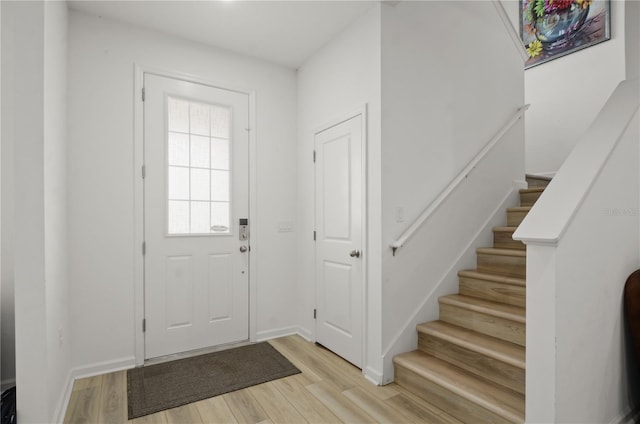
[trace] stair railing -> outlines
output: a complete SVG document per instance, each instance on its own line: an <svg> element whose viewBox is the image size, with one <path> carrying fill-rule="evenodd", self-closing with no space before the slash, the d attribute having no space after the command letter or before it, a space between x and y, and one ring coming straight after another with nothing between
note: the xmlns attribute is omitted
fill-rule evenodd
<svg viewBox="0 0 640 424"><path fill-rule="evenodd" d="M512 127L513 125L523 117L525 112L530 106L528 103L518 108L514 115L485 145L480 151L456 176L438 195L426 208L414 222L394 241L390 245L394 257L398 250L403 247L408 240L413 236L439 207L463 181L467 178L469 174L477 165L492 149Z"/></svg>

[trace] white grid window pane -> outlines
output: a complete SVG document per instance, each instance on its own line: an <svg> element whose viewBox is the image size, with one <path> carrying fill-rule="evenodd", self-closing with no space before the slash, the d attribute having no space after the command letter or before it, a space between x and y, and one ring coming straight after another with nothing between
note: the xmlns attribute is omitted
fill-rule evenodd
<svg viewBox="0 0 640 424"><path fill-rule="evenodd" d="M184 100L168 97L168 130L170 131L186 133L189 131L189 102Z"/></svg>
<svg viewBox="0 0 640 424"><path fill-rule="evenodd" d="M211 138L211 169L228 170L229 168L229 140L225 139Z"/></svg>
<svg viewBox="0 0 640 424"><path fill-rule="evenodd" d="M208 136L210 135L210 119L209 121L210 106L205 104L198 103L192 102L190 105L190 133L199 135Z"/></svg>
<svg viewBox="0 0 640 424"><path fill-rule="evenodd" d="M210 141L209 137L193 135L191 137L191 166L201 168L210 168L210 156L209 151Z"/></svg>
<svg viewBox="0 0 640 424"><path fill-rule="evenodd" d="M189 200L189 168L169 166L168 169L168 196L169 200Z"/></svg>
<svg viewBox="0 0 640 424"><path fill-rule="evenodd" d="M189 233L189 201L168 201L168 232L172 234Z"/></svg>
<svg viewBox="0 0 640 424"><path fill-rule="evenodd" d="M230 124L231 120L230 117L231 113L230 108L218 106L211 106L211 136L214 137L225 138L229 138L230 128Z"/></svg>
<svg viewBox="0 0 640 424"><path fill-rule="evenodd" d="M229 190L229 171L222 171L213 170L211 173L211 201L230 201Z"/></svg>
<svg viewBox="0 0 640 424"><path fill-rule="evenodd" d="M197 169L191 168L191 200L208 201L210 200L210 170Z"/></svg>
<svg viewBox="0 0 640 424"><path fill-rule="evenodd" d="M230 232L230 211L229 202L211 202L211 227L214 232Z"/></svg>
<svg viewBox="0 0 640 424"><path fill-rule="evenodd" d="M211 233L210 216L210 202L191 202L191 233Z"/></svg>
<svg viewBox="0 0 640 424"><path fill-rule="evenodd" d="M168 234L227 234L231 233L230 209L230 162L231 148L229 139L231 130L231 108L207 104L168 97L167 172L167 180Z"/></svg>
<svg viewBox="0 0 640 424"><path fill-rule="evenodd" d="M189 138L188 134L185 134L173 132L169 132L168 137L168 165L189 166Z"/></svg>

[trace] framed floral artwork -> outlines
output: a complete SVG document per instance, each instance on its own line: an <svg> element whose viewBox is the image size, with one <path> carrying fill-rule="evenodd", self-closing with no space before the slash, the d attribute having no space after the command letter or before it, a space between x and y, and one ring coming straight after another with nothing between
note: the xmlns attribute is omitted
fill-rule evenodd
<svg viewBox="0 0 640 424"><path fill-rule="evenodd" d="M610 0L520 0L520 34L529 56L524 68L529 68L610 39Z"/></svg>

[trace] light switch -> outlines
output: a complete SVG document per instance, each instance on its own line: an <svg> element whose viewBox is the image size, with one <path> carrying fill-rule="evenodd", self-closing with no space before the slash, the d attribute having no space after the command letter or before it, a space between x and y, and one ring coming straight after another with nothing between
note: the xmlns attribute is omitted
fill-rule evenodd
<svg viewBox="0 0 640 424"><path fill-rule="evenodd" d="M293 230L293 222L291 221L280 221L278 224L278 232L292 232Z"/></svg>
<svg viewBox="0 0 640 424"><path fill-rule="evenodd" d="M396 223L401 223L405 221L405 211L403 206L397 206L395 209L395 219Z"/></svg>

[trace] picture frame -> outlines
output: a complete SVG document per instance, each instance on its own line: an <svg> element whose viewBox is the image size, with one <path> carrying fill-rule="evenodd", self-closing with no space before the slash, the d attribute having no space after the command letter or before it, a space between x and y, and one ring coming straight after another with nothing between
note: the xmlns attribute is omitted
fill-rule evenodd
<svg viewBox="0 0 640 424"><path fill-rule="evenodd" d="M610 0L519 0L520 12L520 35L529 57L525 64L525 69L530 68L600 43L610 39L611 4Z"/></svg>

